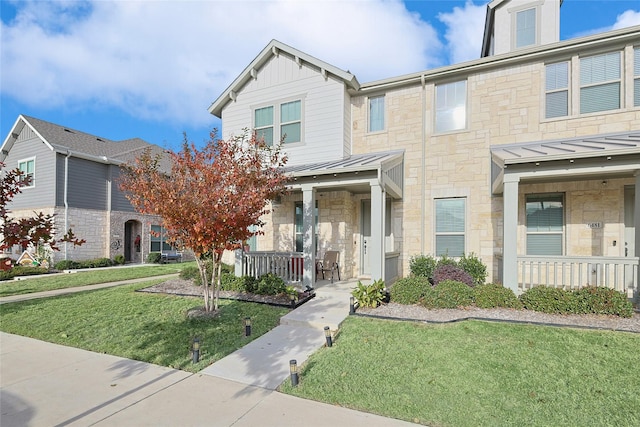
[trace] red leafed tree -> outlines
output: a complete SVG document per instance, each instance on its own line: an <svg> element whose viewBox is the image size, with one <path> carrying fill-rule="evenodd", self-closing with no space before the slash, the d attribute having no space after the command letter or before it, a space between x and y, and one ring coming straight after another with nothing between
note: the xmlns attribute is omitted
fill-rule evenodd
<svg viewBox="0 0 640 427"><path fill-rule="evenodd" d="M135 208L142 213L159 215L167 232L167 240L178 246L192 250L195 254L203 284L205 311L217 311L219 302L221 259L224 250L236 249L256 232L249 231L251 225L264 225L260 218L268 212L268 201L285 191L286 178L282 169L287 160L278 146L271 147L247 133L227 140L218 139L214 129L204 149L199 150L185 138L180 152L168 152L171 162L171 171L161 170L161 157L153 156L148 149L126 168L119 185ZM213 270L209 279L205 266L205 256L211 254L213 261Z"/></svg>
<svg viewBox="0 0 640 427"><path fill-rule="evenodd" d="M55 239L54 215L34 212L35 216L24 218L12 218L7 208L8 204L17 194L21 193L21 187L28 185L31 179L17 168L9 171L0 171L0 222L0 233L2 237L0 244L0 250L8 249L18 244L24 251L30 246L47 245L53 250L59 250L56 243L63 242L69 242L77 246L82 245L85 241L76 238L71 228L59 240ZM0 163L0 169L4 167L4 163Z"/></svg>

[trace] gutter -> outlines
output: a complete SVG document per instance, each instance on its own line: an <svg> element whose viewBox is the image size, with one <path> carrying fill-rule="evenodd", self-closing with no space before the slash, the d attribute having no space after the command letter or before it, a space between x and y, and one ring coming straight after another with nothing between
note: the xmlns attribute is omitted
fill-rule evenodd
<svg viewBox="0 0 640 427"><path fill-rule="evenodd" d="M69 207L68 202L68 169L69 159L71 155L71 151L67 151L65 158L65 163L64 186L64 201L65 215L64 222L65 226L64 233L69 229L68 220L68 211ZM65 260L68 259L68 242L64 241L64 250Z"/></svg>

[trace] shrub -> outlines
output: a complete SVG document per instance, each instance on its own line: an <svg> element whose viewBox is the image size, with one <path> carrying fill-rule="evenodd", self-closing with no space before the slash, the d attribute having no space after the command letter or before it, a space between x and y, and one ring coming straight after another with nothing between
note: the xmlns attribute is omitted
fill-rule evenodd
<svg viewBox="0 0 640 427"><path fill-rule="evenodd" d="M255 281L252 277L247 276L243 276L237 277L233 274L227 273L223 273L221 277L221 289L226 291L241 292L248 292L246 288L253 288ZM250 282L251 284L247 286Z"/></svg>
<svg viewBox="0 0 640 427"><path fill-rule="evenodd" d="M454 266L458 266L458 265L457 261L453 258L449 257L446 253L437 260L437 264L436 268L442 266L449 265Z"/></svg>
<svg viewBox="0 0 640 427"><path fill-rule="evenodd" d="M425 295L431 289L431 285L427 277L421 276L412 276L400 279L393 284L390 291L391 301L402 304L417 304Z"/></svg>
<svg viewBox="0 0 640 427"><path fill-rule="evenodd" d="M181 279L188 280L194 280L198 279L200 274L197 266L189 266L184 268L180 271L179 276Z"/></svg>
<svg viewBox="0 0 640 427"><path fill-rule="evenodd" d="M286 286L284 280L278 276L272 273L268 273L261 276L258 281L256 290L254 292L261 295L277 295L286 292Z"/></svg>
<svg viewBox="0 0 640 427"><path fill-rule="evenodd" d="M632 304L623 293L606 287L595 287L591 286L582 288L573 292L575 295L577 311L583 313L587 313L613 315L617 315L623 317L632 317L633 311Z"/></svg>
<svg viewBox="0 0 640 427"><path fill-rule="evenodd" d="M119 254L114 257L114 263L118 265L124 265L125 263L125 259L124 255L120 254Z"/></svg>
<svg viewBox="0 0 640 427"><path fill-rule="evenodd" d="M10 270L4 270L0 271L0 280L9 280L15 277L20 276L36 275L45 274L48 272L48 269L40 267L30 266L21 266L19 265L14 267Z"/></svg>
<svg viewBox="0 0 640 427"><path fill-rule="evenodd" d="M422 300L422 305L428 308L453 308L470 306L473 302L473 289L464 283L451 280L444 280L436 285L431 292L428 292Z"/></svg>
<svg viewBox="0 0 640 427"><path fill-rule="evenodd" d="M563 314L575 313L580 311L578 307L577 300L574 293L565 291L563 289L545 286L536 286L526 291L520 296L520 300L526 309L548 313Z"/></svg>
<svg viewBox="0 0 640 427"><path fill-rule="evenodd" d="M80 263L77 262L72 260L64 260L57 262L54 266L56 270L67 270L80 268Z"/></svg>
<svg viewBox="0 0 640 427"><path fill-rule="evenodd" d="M161 261L161 253L159 252L150 252L147 257L147 263L152 263L159 264Z"/></svg>
<svg viewBox="0 0 640 427"><path fill-rule="evenodd" d="M522 304L511 289L503 287L502 285L496 284L481 284L474 287L474 301L476 306L480 308L493 308L500 307L520 309L522 308Z"/></svg>
<svg viewBox="0 0 640 427"><path fill-rule="evenodd" d="M466 272L473 278L474 285L481 285L485 283L487 275L487 266L474 254L472 253L468 255L463 255L458 262L458 267L462 268Z"/></svg>
<svg viewBox="0 0 640 427"><path fill-rule="evenodd" d="M471 287L474 285L474 281L471 275L465 271L461 268L451 264L442 264L437 267L434 272L433 277L433 281L436 286L443 281L454 281L463 283Z"/></svg>
<svg viewBox="0 0 640 427"><path fill-rule="evenodd" d="M113 265L113 261L109 258L97 258L95 259L87 260L79 262L80 266L79 268L90 268L109 267Z"/></svg>
<svg viewBox="0 0 640 427"><path fill-rule="evenodd" d="M420 255L418 256L411 257L410 262L410 271L412 275L421 277L430 278L433 276L433 273L437 265L437 260L433 256L429 255Z"/></svg>
<svg viewBox="0 0 640 427"><path fill-rule="evenodd" d="M356 288L352 292L352 294L357 301L360 307L369 307L374 308L380 305L383 301L385 297L384 289L385 289L384 281L380 279L369 285L364 285L359 281Z"/></svg>

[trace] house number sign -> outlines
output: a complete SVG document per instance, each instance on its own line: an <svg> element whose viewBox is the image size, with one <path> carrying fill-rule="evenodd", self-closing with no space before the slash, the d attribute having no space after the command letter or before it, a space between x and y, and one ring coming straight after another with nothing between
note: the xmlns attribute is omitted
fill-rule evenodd
<svg viewBox="0 0 640 427"><path fill-rule="evenodd" d="M601 229L603 225L602 222L589 222L591 223L587 223L588 228L593 229Z"/></svg>

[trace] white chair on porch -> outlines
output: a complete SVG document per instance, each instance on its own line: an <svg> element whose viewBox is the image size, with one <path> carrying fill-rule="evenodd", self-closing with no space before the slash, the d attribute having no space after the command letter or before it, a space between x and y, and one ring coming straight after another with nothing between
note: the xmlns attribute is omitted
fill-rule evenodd
<svg viewBox="0 0 640 427"><path fill-rule="evenodd" d="M322 279L325 280L325 272L331 272L331 283L333 283L334 277L334 272L337 272L338 280L341 280L340 275L339 258L340 254L339 251L326 251L322 260L317 262L316 269L316 280L318 274L322 272Z"/></svg>

